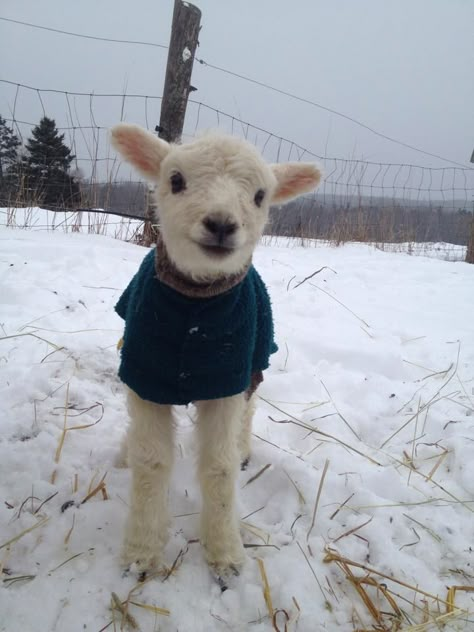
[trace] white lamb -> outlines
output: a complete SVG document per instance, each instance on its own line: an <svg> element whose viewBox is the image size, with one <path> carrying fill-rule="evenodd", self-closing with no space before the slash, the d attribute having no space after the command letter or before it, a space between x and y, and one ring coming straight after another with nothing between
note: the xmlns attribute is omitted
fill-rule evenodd
<svg viewBox="0 0 474 632"><path fill-rule="evenodd" d="M124 451L132 471L132 485L123 554L125 564L141 574L161 569L168 528L167 496L174 449L173 404L196 404L199 451L199 476L202 490L201 539L208 564L224 590L230 576L238 574L245 558L234 501L236 478L240 462L245 464L249 459L252 416L255 408L255 392L274 349L270 303L264 285L250 261L267 220L270 203L279 204L316 188L321 178L316 165L300 163L267 165L253 145L237 138L209 133L186 145L169 144L137 126L121 124L112 129L112 144L144 177L156 184L160 231L157 248L148 255L115 309L126 321L120 376L126 385L131 422Z"/></svg>

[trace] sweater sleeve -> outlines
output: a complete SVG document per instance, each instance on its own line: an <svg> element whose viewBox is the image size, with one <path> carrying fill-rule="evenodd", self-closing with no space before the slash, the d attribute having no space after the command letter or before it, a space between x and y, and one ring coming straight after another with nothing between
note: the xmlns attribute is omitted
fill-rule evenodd
<svg viewBox="0 0 474 632"><path fill-rule="evenodd" d="M120 297L119 300L115 306L115 310L120 317L124 320L126 320L126 317L129 300L131 289L131 284L129 284Z"/></svg>
<svg viewBox="0 0 474 632"><path fill-rule="evenodd" d="M137 272L132 279L129 284L120 297L119 300L115 306L115 310L120 317L124 320L126 320L130 302L135 303L134 292L136 290L141 286L150 273L153 274L154 266L154 260L155 252L153 248L146 256L142 262Z"/></svg>
<svg viewBox="0 0 474 632"><path fill-rule="evenodd" d="M256 340L253 361L253 371L262 371L268 368L270 355L276 352L278 348L274 340L274 332L272 310L269 296L264 282L255 270L254 272L255 276L256 303L257 313L257 325Z"/></svg>

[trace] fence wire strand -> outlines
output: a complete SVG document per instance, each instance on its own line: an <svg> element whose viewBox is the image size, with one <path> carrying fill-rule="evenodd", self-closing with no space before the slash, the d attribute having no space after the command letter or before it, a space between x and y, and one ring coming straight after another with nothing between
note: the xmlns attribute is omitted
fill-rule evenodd
<svg viewBox="0 0 474 632"><path fill-rule="evenodd" d="M295 231L295 221L299 231L310 237L317 237L325 233L325 224L334 225L336 220L350 226L358 214L359 229L363 218L364 228L375 238L376 228L392 214L391 222L397 222L399 235L392 235L401 239L401 226L405 223L405 236L411 231L412 237L440 241L443 235L461 244L473 209L474 189L474 170L456 166L436 167L400 162L390 163L327 155L326 150L306 147L283 136L197 100L189 100L183 141L191 139L206 129L212 128L245 138L257 146L267 161L318 161L324 170L324 179L318 192L293 205L292 213L298 216L288 221L288 215L277 210L273 215L273 229L285 234ZM73 208L101 208L111 213L144 218L147 188L126 165L122 164L110 146L108 131L111 125L120 120L134 122L153 130L159 121L161 96L120 93L92 93L35 88L1 79L11 109L4 118L23 143L31 136L31 132L43 115L54 119L73 155L73 175L80 181L81 199ZM430 211L429 221L421 217Z"/></svg>

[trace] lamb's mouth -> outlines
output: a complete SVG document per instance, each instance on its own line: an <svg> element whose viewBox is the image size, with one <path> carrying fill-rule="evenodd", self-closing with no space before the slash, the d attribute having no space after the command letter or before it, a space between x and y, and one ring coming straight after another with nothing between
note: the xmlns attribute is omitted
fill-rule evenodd
<svg viewBox="0 0 474 632"><path fill-rule="evenodd" d="M200 248L205 252L208 256L216 258L223 258L227 257L232 254L235 250L235 248L230 246L220 245L214 245L199 243Z"/></svg>

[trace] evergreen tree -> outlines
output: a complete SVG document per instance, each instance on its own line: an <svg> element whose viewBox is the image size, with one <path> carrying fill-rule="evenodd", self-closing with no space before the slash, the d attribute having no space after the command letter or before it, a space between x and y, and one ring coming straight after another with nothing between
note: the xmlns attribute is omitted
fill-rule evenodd
<svg viewBox="0 0 474 632"><path fill-rule="evenodd" d="M19 157L19 148L21 144L19 139L12 129L8 127L5 119L0 116L0 199L1 203L8 203L11 195L18 186L20 158Z"/></svg>
<svg viewBox="0 0 474 632"><path fill-rule="evenodd" d="M75 157L64 142L64 134L59 134L54 120L44 116L40 122L32 131L32 137L26 141L26 147L28 154L24 162L24 167L29 195L30 198L47 206L71 206L78 200L79 192L79 185L69 173L70 166Z"/></svg>

